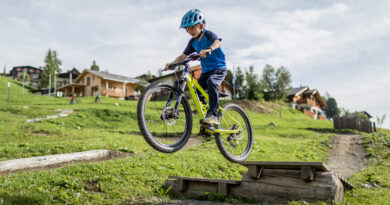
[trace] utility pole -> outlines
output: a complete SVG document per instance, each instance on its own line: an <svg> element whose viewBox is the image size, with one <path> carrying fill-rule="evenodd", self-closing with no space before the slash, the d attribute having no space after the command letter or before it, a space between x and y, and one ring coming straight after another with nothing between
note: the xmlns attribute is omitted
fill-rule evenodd
<svg viewBox="0 0 390 205"><path fill-rule="evenodd" d="M56 98L56 74L54 74L54 95Z"/></svg>
<svg viewBox="0 0 390 205"><path fill-rule="evenodd" d="M23 77L21 78L23 78L22 83L23 81L22 85L23 89L22 90L23 95L24 93L24 84L25 72L22 73Z"/></svg>
<svg viewBox="0 0 390 205"><path fill-rule="evenodd" d="M8 82L8 96L7 105L9 105L10 97L10 90L11 84L12 83Z"/></svg>
<svg viewBox="0 0 390 205"><path fill-rule="evenodd" d="M51 74L49 74L49 96L51 96Z"/></svg>
<svg viewBox="0 0 390 205"><path fill-rule="evenodd" d="M232 79L233 93L233 99L234 101L236 96L235 91L235 65L233 62L233 74Z"/></svg>

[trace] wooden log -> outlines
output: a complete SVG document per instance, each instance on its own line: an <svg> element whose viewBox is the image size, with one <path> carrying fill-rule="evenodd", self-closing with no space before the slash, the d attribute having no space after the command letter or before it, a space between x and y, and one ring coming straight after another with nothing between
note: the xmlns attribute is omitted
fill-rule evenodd
<svg viewBox="0 0 390 205"><path fill-rule="evenodd" d="M241 181L241 186L232 188L231 193L236 195L248 197L251 199L262 201L283 202L290 200L302 200L310 202L323 201L327 201L342 202L344 188L342 183L333 173L326 171L316 171L315 176L313 181L306 181L301 179L301 172L298 170L268 169L264 169L260 179L254 179L250 177L248 173L245 173Z"/></svg>
<svg viewBox="0 0 390 205"><path fill-rule="evenodd" d="M301 166L301 178L304 180L312 181L314 180L314 176L315 168L308 166Z"/></svg>

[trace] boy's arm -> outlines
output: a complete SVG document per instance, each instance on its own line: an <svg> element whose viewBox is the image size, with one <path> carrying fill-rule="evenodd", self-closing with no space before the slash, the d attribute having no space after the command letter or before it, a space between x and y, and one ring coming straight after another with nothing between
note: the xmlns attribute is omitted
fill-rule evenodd
<svg viewBox="0 0 390 205"><path fill-rule="evenodd" d="M184 54L182 54L175 59L172 63L176 63L186 58L187 56L187 55L183 53Z"/></svg>
<svg viewBox="0 0 390 205"><path fill-rule="evenodd" d="M212 50L211 51L211 52L219 48L219 46L220 48L222 44L220 40L215 40L212 45L207 48Z"/></svg>
<svg viewBox="0 0 390 205"><path fill-rule="evenodd" d="M213 44L211 45L206 49L201 50L199 53L201 57L205 58L206 56L206 52L210 52L210 53L219 48L222 44L220 40L214 40Z"/></svg>
<svg viewBox="0 0 390 205"><path fill-rule="evenodd" d="M176 58L173 62L169 63L167 63L164 69L165 70L169 70L169 65L173 63L176 63L186 58L187 56L187 55L183 53L184 54L182 54Z"/></svg>

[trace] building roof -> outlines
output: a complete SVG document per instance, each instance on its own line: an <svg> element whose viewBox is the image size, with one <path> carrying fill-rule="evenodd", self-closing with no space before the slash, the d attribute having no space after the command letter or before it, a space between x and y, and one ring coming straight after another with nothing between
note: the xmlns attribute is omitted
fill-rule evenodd
<svg viewBox="0 0 390 205"><path fill-rule="evenodd" d="M142 81L138 79L125 76L103 72L87 69L85 69L76 79L75 81L78 82L83 75L88 72L100 77L106 80L129 83L143 83Z"/></svg>
<svg viewBox="0 0 390 205"><path fill-rule="evenodd" d="M303 86L305 87L292 88L289 92L288 97L291 96L296 96L300 95L305 92L309 90L309 87L307 86Z"/></svg>
<svg viewBox="0 0 390 205"><path fill-rule="evenodd" d="M366 111L364 111L360 112L366 115L367 115L368 118L372 118L372 116Z"/></svg>
<svg viewBox="0 0 390 205"><path fill-rule="evenodd" d="M12 69L12 70L18 68L31 68L39 70L43 70L44 69L34 67L32 66L26 65L24 66L14 66Z"/></svg>
<svg viewBox="0 0 390 205"><path fill-rule="evenodd" d="M72 70L68 70L68 71L63 73L59 73L58 76L60 78L68 78L70 77L70 73L72 73L72 77L74 74L74 77L78 77L76 76L80 75L80 73L77 69L73 68Z"/></svg>

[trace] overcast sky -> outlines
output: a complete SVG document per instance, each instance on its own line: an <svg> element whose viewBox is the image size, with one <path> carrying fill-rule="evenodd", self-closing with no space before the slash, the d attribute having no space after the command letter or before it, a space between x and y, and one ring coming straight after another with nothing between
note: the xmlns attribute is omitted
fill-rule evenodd
<svg viewBox="0 0 390 205"><path fill-rule="evenodd" d="M180 54L184 49L190 37L184 30L178 30L181 18L189 9L198 8L205 14L207 24L206 28L212 31L222 38L222 48L226 55L228 66L231 70L233 64L243 67L254 65L259 76L264 66L269 64L276 68L284 66L292 73L293 86L307 85L312 89L317 88L322 96L326 91L337 100L339 106L354 111L366 110L374 116L385 114L390 118L390 1L385 0L357 1L348 0L340 1L314 1L294 0L266 1L211 0L186 1L182 0L170 1L126 1L38 0L24 1L2 0L0 4L0 64L6 65L7 71L14 66L27 65L38 67L44 65L44 58L49 48L56 50L62 63L62 70L66 71L74 67L80 70L90 67L94 59L102 70L133 77L142 74L149 70L156 75L157 70ZM390 127L390 119L386 123L386 128Z"/></svg>

